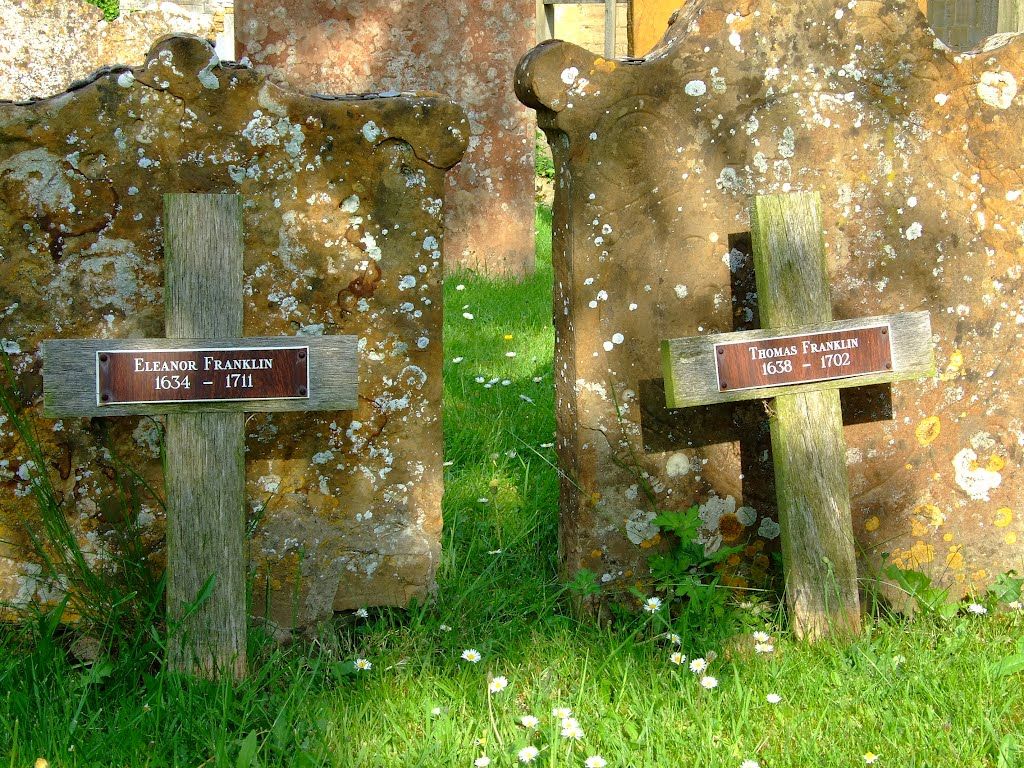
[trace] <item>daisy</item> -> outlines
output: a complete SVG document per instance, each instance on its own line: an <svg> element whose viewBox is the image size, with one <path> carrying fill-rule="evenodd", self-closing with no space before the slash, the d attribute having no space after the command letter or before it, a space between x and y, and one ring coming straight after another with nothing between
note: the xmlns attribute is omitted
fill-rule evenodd
<svg viewBox="0 0 1024 768"><path fill-rule="evenodd" d="M366 671L372 669L372 664L369 660L362 658L357 658L354 663L355 670Z"/></svg>
<svg viewBox="0 0 1024 768"><path fill-rule="evenodd" d="M434 716L440 716L442 713L442 708L440 707L436 707L432 708L431 713Z"/></svg>
<svg viewBox="0 0 1024 768"><path fill-rule="evenodd" d="M530 763L538 756L539 750L535 747L531 745L519 750L518 755L517 755L520 762L524 763Z"/></svg>
<svg viewBox="0 0 1024 768"><path fill-rule="evenodd" d="M740 768L761 768L758 762L751 759L747 759L742 762Z"/></svg>
<svg viewBox="0 0 1024 768"><path fill-rule="evenodd" d="M450 632L452 628L448 625L444 624L440 624L439 629L444 632Z"/></svg>
<svg viewBox="0 0 1024 768"><path fill-rule="evenodd" d="M478 768L487 768L490 764L491 761L489 757L485 755L482 755L474 761L474 765Z"/></svg>
<svg viewBox="0 0 1024 768"><path fill-rule="evenodd" d="M594 755L587 758L584 763L585 768L606 768L607 762L601 755Z"/></svg>
<svg viewBox="0 0 1024 768"><path fill-rule="evenodd" d="M354 613L355 616L359 618L368 618L368 612L365 606L357 609Z"/></svg>
<svg viewBox="0 0 1024 768"><path fill-rule="evenodd" d="M755 652L759 654L771 654L774 650L774 645L768 642L760 642L755 645Z"/></svg>
<svg viewBox="0 0 1024 768"><path fill-rule="evenodd" d="M782 699L780 695L776 693L769 693L766 697L767 702L774 705L780 703Z"/></svg>
<svg viewBox="0 0 1024 768"><path fill-rule="evenodd" d="M681 645L682 639L680 635L675 633L670 633L667 637L670 643L677 645Z"/></svg>
<svg viewBox="0 0 1024 768"><path fill-rule="evenodd" d="M1012 610L1019 611L1024 609L1024 603L1018 600L1008 603L1008 607Z"/></svg>
<svg viewBox="0 0 1024 768"><path fill-rule="evenodd" d="M506 357L512 358L516 357L517 353L514 351L507 351L505 354Z"/></svg>
<svg viewBox="0 0 1024 768"><path fill-rule="evenodd" d="M583 739L585 735L581 727L574 720L567 725L563 725L561 732L562 737L569 739L578 741Z"/></svg>
<svg viewBox="0 0 1024 768"><path fill-rule="evenodd" d="M984 615L988 612L986 607L980 604L976 603L972 603L967 606L967 612L977 615Z"/></svg>
<svg viewBox="0 0 1024 768"><path fill-rule="evenodd" d="M763 631L755 631L752 636L756 643L767 643L771 641L771 638L769 634Z"/></svg>
<svg viewBox="0 0 1024 768"><path fill-rule="evenodd" d="M704 689L710 690L718 686L718 679L712 676L705 676L700 679L700 684Z"/></svg>
<svg viewBox="0 0 1024 768"><path fill-rule="evenodd" d="M656 597L648 597L644 604L644 610L647 612L652 614L659 610L662 604L661 598Z"/></svg>
<svg viewBox="0 0 1024 768"><path fill-rule="evenodd" d="M489 683L488 688L491 693L498 693L504 690L508 685L508 681L506 677L502 676L496 676Z"/></svg>
<svg viewBox="0 0 1024 768"><path fill-rule="evenodd" d="M863 755L864 762L867 764L873 764L877 762L880 758L880 756L872 752L868 752Z"/></svg>
<svg viewBox="0 0 1024 768"><path fill-rule="evenodd" d="M524 715L520 720L521 724L525 727L531 729L536 728L539 723L539 719L532 715Z"/></svg>
<svg viewBox="0 0 1024 768"><path fill-rule="evenodd" d="M462 659L475 664L481 660L482 656L476 649L470 648L463 651L461 655Z"/></svg>
<svg viewBox="0 0 1024 768"><path fill-rule="evenodd" d="M680 665L684 663L686 659L685 655L677 651L670 655L670 662L676 665Z"/></svg>
<svg viewBox="0 0 1024 768"><path fill-rule="evenodd" d="M561 720L568 718L572 716L572 711L570 708L562 707L557 707L552 710L552 716Z"/></svg>
<svg viewBox="0 0 1024 768"><path fill-rule="evenodd" d="M703 658L694 658L689 665L689 669L695 674L700 674L707 670L708 662Z"/></svg>
<svg viewBox="0 0 1024 768"><path fill-rule="evenodd" d="M459 356L456 357L452 359L452 363L457 364L463 362L464 358L465 357Z"/></svg>
<svg viewBox="0 0 1024 768"><path fill-rule="evenodd" d="M464 319L468 320L472 320L474 319L474 315L472 313L468 312L464 312L462 316L463 316Z"/></svg>

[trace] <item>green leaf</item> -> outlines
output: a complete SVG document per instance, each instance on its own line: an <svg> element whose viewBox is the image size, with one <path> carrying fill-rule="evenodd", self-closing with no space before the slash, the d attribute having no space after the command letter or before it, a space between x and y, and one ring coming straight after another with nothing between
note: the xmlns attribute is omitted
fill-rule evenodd
<svg viewBox="0 0 1024 768"><path fill-rule="evenodd" d="M256 731L250 731L242 742L236 762L236 768L250 768L252 765L259 748L258 737Z"/></svg>
<svg viewBox="0 0 1024 768"><path fill-rule="evenodd" d="M1000 660L993 663L990 668L992 674L997 677L1006 677L1024 671L1024 653L1021 653L1008 656Z"/></svg>

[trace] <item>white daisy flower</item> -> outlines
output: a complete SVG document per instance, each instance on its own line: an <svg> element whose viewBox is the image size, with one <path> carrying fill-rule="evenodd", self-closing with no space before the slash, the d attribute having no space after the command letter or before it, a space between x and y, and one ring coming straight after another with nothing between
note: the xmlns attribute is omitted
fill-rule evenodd
<svg viewBox="0 0 1024 768"><path fill-rule="evenodd" d="M572 716L572 711L570 708L562 707L557 707L552 710L552 716L561 720Z"/></svg>
<svg viewBox="0 0 1024 768"><path fill-rule="evenodd" d="M967 606L967 611L975 615L984 615L988 612L986 607L978 603L972 603Z"/></svg>
<svg viewBox="0 0 1024 768"><path fill-rule="evenodd" d="M871 752L868 752L863 755L863 757L865 764L873 764L877 763L881 756Z"/></svg>
<svg viewBox="0 0 1024 768"><path fill-rule="evenodd" d="M491 693L498 693L504 690L509 685L507 678L503 676L496 676L489 683L488 688Z"/></svg>
<svg viewBox="0 0 1024 768"><path fill-rule="evenodd" d="M601 755L591 755L584 762L585 768L606 768L607 762Z"/></svg>
<svg viewBox="0 0 1024 768"><path fill-rule="evenodd" d="M649 613L655 613L662 605L661 599L655 596L647 598L644 604L644 610Z"/></svg>
<svg viewBox="0 0 1024 768"><path fill-rule="evenodd" d="M781 702L782 698L779 694L775 693L769 693L766 697L767 702L774 705Z"/></svg>
<svg viewBox="0 0 1024 768"><path fill-rule="evenodd" d="M774 645L768 642L760 642L755 645L755 652L759 654L771 654L774 650Z"/></svg>
<svg viewBox="0 0 1024 768"><path fill-rule="evenodd" d="M539 755L539 750L531 745L520 749L517 755L519 761L525 764L533 761Z"/></svg>
<svg viewBox="0 0 1024 768"><path fill-rule="evenodd" d="M359 618L368 618L368 612L365 606L357 609L354 613L355 616Z"/></svg>
<svg viewBox="0 0 1024 768"><path fill-rule="evenodd" d="M705 676L700 679L700 685L704 688L708 690L715 688L718 684L717 678L710 676Z"/></svg>
<svg viewBox="0 0 1024 768"><path fill-rule="evenodd" d="M703 658L694 658L689 665L689 669L695 674L700 674L707 670L708 662Z"/></svg>
<svg viewBox="0 0 1024 768"><path fill-rule="evenodd" d="M482 657L480 653L476 649L470 648L464 650L461 655L461 658L474 664L480 661Z"/></svg>
<svg viewBox="0 0 1024 768"><path fill-rule="evenodd" d="M755 631L752 636L756 643L766 643L771 642L771 636L767 633L763 631Z"/></svg>
<svg viewBox="0 0 1024 768"><path fill-rule="evenodd" d="M539 723L539 719L532 715L524 715L520 720L521 724L525 727L529 729L536 728Z"/></svg>
<svg viewBox="0 0 1024 768"><path fill-rule="evenodd" d="M490 765L491 761L489 757L485 755L482 755L474 761L474 765L478 768L486 768Z"/></svg>
<svg viewBox="0 0 1024 768"><path fill-rule="evenodd" d="M667 637L670 643L677 645L681 645L682 639L680 635L675 633L670 633Z"/></svg>
<svg viewBox="0 0 1024 768"><path fill-rule="evenodd" d="M574 721L571 724L562 727L561 736L565 738L578 741L583 739L585 735L579 724Z"/></svg>
<svg viewBox="0 0 1024 768"><path fill-rule="evenodd" d="M372 663L368 660L364 658L357 658L354 663L355 670L366 671L372 669Z"/></svg>
<svg viewBox="0 0 1024 768"><path fill-rule="evenodd" d="M760 764L756 761L751 759L747 759L741 763L740 768L760 768Z"/></svg>
<svg viewBox="0 0 1024 768"><path fill-rule="evenodd" d="M678 651L672 653L669 658L670 662L676 665L680 665L684 663L686 659L685 655Z"/></svg>
<svg viewBox="0 0 1024 768"><path fill-rule="evenodd" d="M1012 610L1019 611L1024 610L1024 602L1017 600L1008 603L1008 607Z"/></svg>

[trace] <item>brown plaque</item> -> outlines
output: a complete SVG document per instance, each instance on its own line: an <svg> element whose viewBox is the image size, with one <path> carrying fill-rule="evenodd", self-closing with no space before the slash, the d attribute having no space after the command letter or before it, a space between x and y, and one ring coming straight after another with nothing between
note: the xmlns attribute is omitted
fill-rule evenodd
<svg viewBox="0 0 1024 768"><path fill-rule="evenodd" d="M103 351L96 352L97 400L99 405L146 403L264 399L309 398L308 348L304 346L273 348L245 348Z"/></svg>
<svg viewBox="0 0 1024 768"><path fill-rule="evenodd" d="M889 325L879 325L870 327L716 344L715 351L719 392L838 379L888 371L893 367Z"/></svg>

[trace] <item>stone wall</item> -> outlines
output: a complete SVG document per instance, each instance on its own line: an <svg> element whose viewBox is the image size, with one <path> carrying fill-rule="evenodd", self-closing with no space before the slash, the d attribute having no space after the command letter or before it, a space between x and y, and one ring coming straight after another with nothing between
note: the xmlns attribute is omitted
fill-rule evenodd
<svg viewBox="0 0 1024 768"><path fill-rule="evenodd" d="M367 0L240 0L236 5L237 52L251 59L260 72L314 92L431 90L442 93L466 108L470 121L469 150L458 170L450 176L445 213L449 269L461 265L489 273L521 275L533 270L533 206L535 122L531 113L516 102L511 85L516 62L534 43L534 4L521 0L513 2L434 0L418 3L383 3Z"/></svg>
<svg viewBox="0 0 1024 768"><path fill-rule="evenodd" d="M934 37L913 1L878 4L815 0L797 5L757 0L688 2L660 48L641 63L610 63L569 44L541 44L519 65L516 88L550 138L558 171L554 212L556 371L559 462L563 472L560 545L566 573L588 567L610 589L625 590L646 577L646 554L667 545L651 521L659 509L701 508L699 539L709 554L725 544L746 547L722 566L726 584L756 586L767 582L779 535L766 416L762 404L666 410L659 347L663 339L757 327L756 291L749 260L749 204L754 194L816 189L821 194L835 318L930 310L939 372L934 379L845 392L844 407L854 524L866 576L885 562L922 570L959 591L980 589L1000 572L1019 567L1024 526L1024 357L1024 184L1020 175L1024 37L999 38L977 55L955 54Z"/></svg>
<svg viewBox="0 0 1024 768"><path fill-rule="evenodd" d="M14 365L26 415L40 438L50 473L74 531L97 567L111 562L118 516L117 478L131 481L119 462L126 462L143 480L137 517L155 559L162 557L163 506L145 488L162 488L160 418L46 419L41 416L39 342L51 338L159 337L163 335L161 197L165 191L241 193L245 208L244 335L355 334L360 346L359 406L354 412L251 415L247 421L247 480L255 608L282 623L307 623L341 609L370 605L401 605L432 592L440 545L442 480L441 385L442 343L442 207L445 172L461 158L469 131L463 110L439 95L312 97L280 88L247 67L219 63L209 44L194 37L170 37L156 44L142 67L114 69L72 92L24 105L0 104L0 335ZM32 464L6 417L0 432L0 601L29 601L46 589L24 549L23 519L33 519Z"/></svg>
<svg viewBox="0 0 1024 768"><path fill-rule="evenodd" d="M141 12L126 14L110 22L104 21L102 10L84 0L24 0L0 4L0 25L6 32L0 39L0 69L5 75L0 82L0 100L24 100L34 97L43 97L62 92L74 81L85 77L101 67L115 63L130 64L142 62L153 40L170 33L188 33L211 39L218 33L217 21L214 15L188 11L171 3L161 3Z"/></svg>

